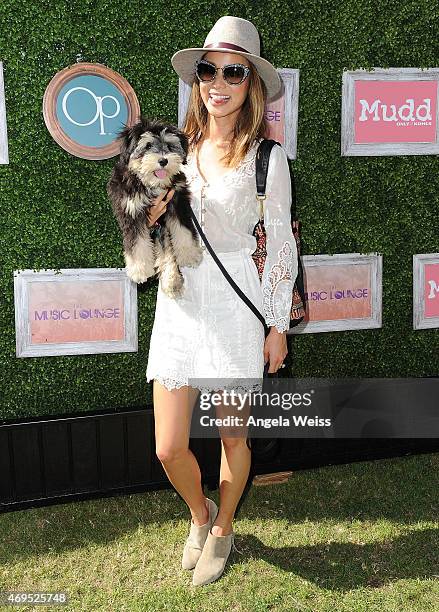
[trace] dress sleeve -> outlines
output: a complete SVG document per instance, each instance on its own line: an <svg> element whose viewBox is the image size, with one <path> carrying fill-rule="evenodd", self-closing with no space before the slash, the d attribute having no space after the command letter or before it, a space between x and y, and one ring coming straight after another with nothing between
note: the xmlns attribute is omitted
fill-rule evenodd
<svg viewBox="0 0 439 612"><path fill-rule="evenodd" d="M289 329L293 289L298 270L298 258L296 241L293 234L291 224L291 181L286 151L280 145L274 145L271 151L266 186L266 198L263 202L264 206L264 223L266 235L266 248L267 254L262 279L263 310L266 323L269 327L276 327L278 332L283 332Z"/></svg>

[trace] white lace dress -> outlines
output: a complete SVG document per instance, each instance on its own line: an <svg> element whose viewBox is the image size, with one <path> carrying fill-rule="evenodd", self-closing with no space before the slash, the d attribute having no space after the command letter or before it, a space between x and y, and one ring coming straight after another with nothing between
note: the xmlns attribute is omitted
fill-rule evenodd
<svg viewBox="0 0 439 612"><path fill-rule="evenodd" d="M170 390L187 385L206 391L233 388L239 390L259 389L264 367L264 329L260 322L229 284L205 247L202 262L197 268L181 267L184 280L184 294L178 299L169 298L162 290L159 282L146 374L147 381L156 379ZM264 221L267 238L267 256L261 285L256 266L251 256L256 248L256 238L251 234L259 216L259 203L256 198L255 159L259 141L257 140L237 168L229 170L209 184L205 182L198 171L195 156L189 155L185 171L191 191L193 209L213 249L231 276L262 314L268 326L275 326L281 333L289 328L293 284L297 274L297 251L290 220L291 186L287 157L283 148L275 144L271 152L264 205Z"/></svg>

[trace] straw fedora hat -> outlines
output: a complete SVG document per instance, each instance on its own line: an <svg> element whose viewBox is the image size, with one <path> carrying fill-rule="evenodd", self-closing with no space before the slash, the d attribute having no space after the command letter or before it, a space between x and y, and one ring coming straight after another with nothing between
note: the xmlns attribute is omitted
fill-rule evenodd
<svg viewBox="0 0 439 612"><path fill-rule="evenodd" d="M246 57L254 65L267 88L267 98L272 100L281 90L281 81L279 75L273 65L260 56L260 41L259 34L255 26L249 21L242 18L231 16L222 16L214 25L206 37L202 48L189 48L178 51L172 56L171 61L173 67L181 79L188 84L192 84L195 77L195 61L203 56L207 51L237 53Z"/></svg>

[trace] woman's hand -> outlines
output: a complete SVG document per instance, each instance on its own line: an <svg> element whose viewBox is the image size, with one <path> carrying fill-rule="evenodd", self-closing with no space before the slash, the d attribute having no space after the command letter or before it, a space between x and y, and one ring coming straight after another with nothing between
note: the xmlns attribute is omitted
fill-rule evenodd
<svg viewBox="0 0 439 612"><path fill-rule="evenodd" d="M159 217L166 211L166 207L169 202L172 198L175 193L175 188L172 188L166 195L166 192L154 199L150 211L150 218L149 227L152 227Z"/></svg>
<svg viewBox="0 0 439 612"><path fill-rule="evenodd" d="M269 332L265 340L264 349L264 363L265 365L269 359L270 363L268 373L273 373L277 371L288 353L287 347L286 332L278 332L275 327L271 327Z"/></svg>

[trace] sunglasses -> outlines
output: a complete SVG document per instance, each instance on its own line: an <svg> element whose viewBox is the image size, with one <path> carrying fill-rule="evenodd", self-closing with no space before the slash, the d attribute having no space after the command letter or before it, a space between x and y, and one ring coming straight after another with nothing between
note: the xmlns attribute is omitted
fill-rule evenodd
<svg viewBox="0 0 439 612"><path fill-rule="evenodd" d="M231 85L239 85L247 78L250 72L250 68L242 64L237 63L233 64L229 64L222 67L218 67L214 64L204 59L195 61L195 73L200 82L210 82L214 80L219 69L222 70L223 77L226 82Z"/></svg>

